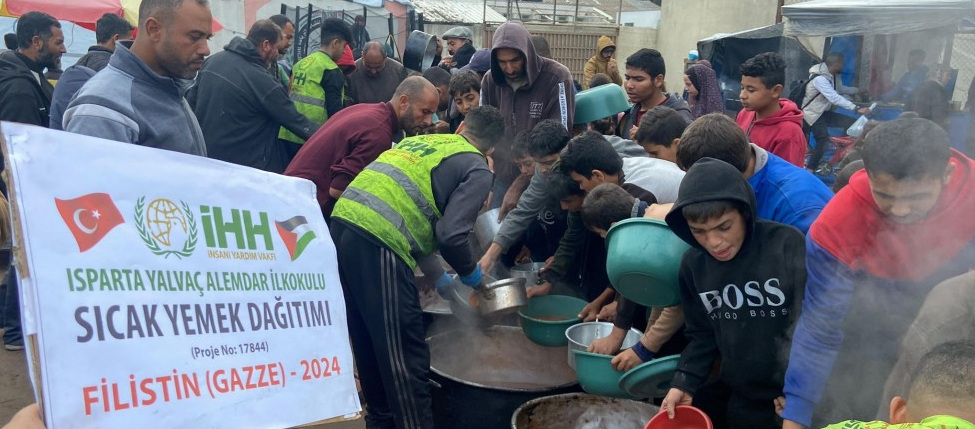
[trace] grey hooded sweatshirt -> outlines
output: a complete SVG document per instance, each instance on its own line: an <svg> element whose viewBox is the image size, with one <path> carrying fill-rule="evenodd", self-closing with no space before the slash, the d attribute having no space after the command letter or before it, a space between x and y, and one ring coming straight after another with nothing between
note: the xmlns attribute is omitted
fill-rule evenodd
<svg viewBox="0 0 975 429"><path fill-rule="evenodd" d="M508 21L497 29L494 35L491 57L491 69L483 77L479 104L494 106L503 113L506 131L504 140L497 145L493 156L497 180L507 189L519 173L513 162L511 151L511 143L519 132L529 131L538 123L546 119L558 120L569 130L573 122L574 102L574 87L571 74L565 66L553 60L541 57L536 53L528 31L520 21ZM524 82L514 90L495 58L498 50L504 48L515 49L524 55Z"/></svg>

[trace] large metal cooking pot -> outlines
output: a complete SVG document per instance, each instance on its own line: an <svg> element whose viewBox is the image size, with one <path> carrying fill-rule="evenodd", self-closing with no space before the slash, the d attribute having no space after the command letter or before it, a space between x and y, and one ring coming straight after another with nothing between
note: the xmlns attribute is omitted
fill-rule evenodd
<svg viewBox="0 0 975 429"><path fill-rule="evenodd" d="M431 357L431 378L434 382L432 394L435 425L440 428L495 429L508 426L513 411L526 401L549 395L579 391L575 374L566 364L566 347L544 347L530 342L518 327L496 326L486 330L453 330L427 338Z"/></svg>
<svg viewBox="0 0 975 429"><path fill-rule="evenodd" d="M422 72L434 65L433 61L436 56L436 43L433 35L416 30L413 30L410 34L407 40L403 58L403 64L406 68L417 71Z"/></svg>
<svg viewBox="0 0 975 429"><path fill-rule="evenodd" d="M566 335L568 342L567 360L570 367L575 369L575 357L571 350L586 351L591 343L597 339L605 337L611 333L614 326L611 322L585 322L569 327L566 331ZM642 336L641 332L635 329L631 329L626 334L620 349L623 350L632 347L639 341Z"/></svg>
<svg viewBox="0 0 975 429"><path fill-rule="evenodd" d="M659 412L659 408L649 403L623 399L603 397L582 393L571 393L538 398L527 402L517 409L511 418L511 429L601 429L605 428L622 429L641 429L647 421Z"/></svg>

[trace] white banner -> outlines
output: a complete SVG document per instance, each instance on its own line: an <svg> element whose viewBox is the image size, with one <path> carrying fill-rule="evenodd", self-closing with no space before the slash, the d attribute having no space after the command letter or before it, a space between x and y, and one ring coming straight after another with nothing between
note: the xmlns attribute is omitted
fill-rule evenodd
<svg viewBox="0 0 975 429"><path fill-rule="evenodd" d="M28 271L21 273L27 332L37 332L35 355L48 428L281 428L338 417L350 417L359 412L343 296L337 272L335 251L310 182L198 157L10 123L2 123L19 223L15 225Z"/></svg>

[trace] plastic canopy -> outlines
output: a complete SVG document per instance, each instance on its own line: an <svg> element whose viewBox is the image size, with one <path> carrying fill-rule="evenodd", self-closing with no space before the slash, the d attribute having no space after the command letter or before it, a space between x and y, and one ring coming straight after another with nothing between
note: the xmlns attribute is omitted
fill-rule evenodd
<svg viewBox="0 0 975 429"><path fill-rule="evenodd" d="M97 21L103 14L108 13L116 14L123 17L134 26L138 26L139 10L142 0L0 0L0 16L18 17L28 12L35 11L47 13L59 20L68 21L93 30ZM212 30L215 33L224 27L214 18Z"/></svg>
<svg viewBox="0 0 975 429"><path fill-rule="evenodd" d="M833 36L882 34L893 34L950 27L955 28L961 20L975 16L975 1L971 0L813 0L806 2L782 7L782 13L788 20L786 28L786 35Z"/></svg>
<svg viewBox="0 0 975 429"><path fill-rule="evenodd" d="M784 24L776 24L771 26L763 27L731 34L720 33L698 41L697 46L701 59L708 60L717 74L727 110L737 111L741 108L739 98L741 76L739 70L741 64L756 55L766 52L775 52L781 55L787 64L785 88L787 92L795 82L808 78L807 70L819 60L803 46L796 38L783 35Z"/></svg>

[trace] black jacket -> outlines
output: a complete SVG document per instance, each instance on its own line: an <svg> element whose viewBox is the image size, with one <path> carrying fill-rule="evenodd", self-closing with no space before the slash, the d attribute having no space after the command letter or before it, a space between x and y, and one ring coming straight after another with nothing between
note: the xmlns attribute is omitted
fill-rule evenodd
<svg viewBox="0 0 975 429"><path fill-rule="evenodd" d="M38 78L28 66L30 60L14 51L8 51L0 54L0 120L22 123L47 127L49 123L49 112L53 90L53 86L45 78ZM43 69L35 71L43 77Z"/></svg>
<svg viewBox="0 0 975 429"><path fill-rule="evenodd" d="M275 77L269 73L252 42L237 36L223 50L207 59L198 75L196 82L187 97L198 119L206 142L208 157L281 174L287 166L283 151L277 142L279 128L283 126L306 140L319 126L297 111L285 90Z"/></svg>
<svg viewBox="0 0 975 429"><path fill-rule="evenodd" d="M702 158L689 169L681 184L678 199L665 220L676 235L693 247L684 254L679 271L679 286L685 314L685 334L690 343L681 356L672 385L694 395L707 378L715 359L720 355L721 361L719 378L732 389L732 394L761 403L767 400L769 413L773 413L772 400L781 395L794 322L798 319L806 279L804 235L794 227L758 219L754 192L739 171L727 163L709 158ZM731 260L722 263L710 255L695 239L682 212L683 208L693 203L729 199L747 208L746 219L747 230L739 251Z"/></svg>
<svg viewBox="0 0 975 429"><path fill-rule="evenodd" d="M476 48L473 47L472 43L464 43L457 51L453 56L453 60L454 64L453 67L458 69L463 67L469 64L471 59L476 51Z"/></svg>
<svg viewBox="0 0 975 429"><path fill-rule="evenodd" d="M99 45L95 45L90 47L85 55L80 58L76 63L76 65L84 66L97 72L103 69L107 66L112 55L113 51Z"/></svg>

